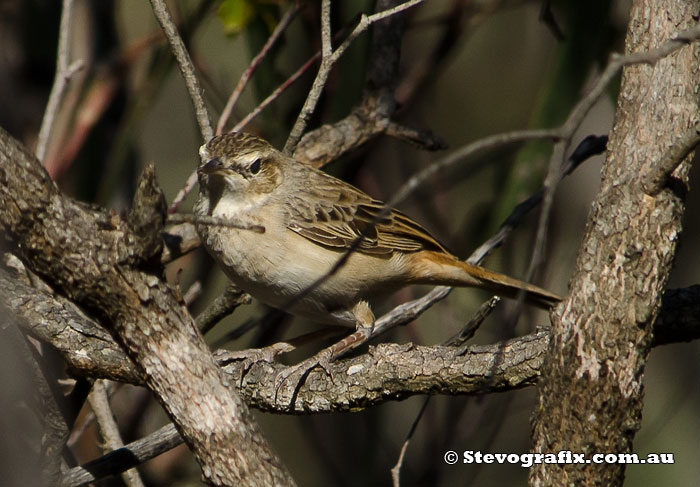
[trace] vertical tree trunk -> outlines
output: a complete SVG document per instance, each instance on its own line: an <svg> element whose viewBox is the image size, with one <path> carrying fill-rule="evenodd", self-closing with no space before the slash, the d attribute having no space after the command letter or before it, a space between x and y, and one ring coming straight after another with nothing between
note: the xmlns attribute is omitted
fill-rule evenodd
<svg viewBox="0 0 700 487"><path fill-rule="evenodd" d="M667 185L657 194L646 194L641 183L643 175L655 172L660 160L698 118L699 45L691 44L652 65L635 65L624 70L614 126L609 143L601 188L592 208L568 298L553 314L553 338L539 387L539 406L533 427L534 452L553 453L563 450L586 454L631 452L633 439L640 426L643 401L643 377L652 337L651 325L656 315L672 264L681 225L689 164L688 159L677 167ZM700 8L699 1L636 0L633 4L626 40L626 52L647 51L695 24ZM532 467L530 485L621 485L624 478L624 464L559 465L542 463Z"/></svg>

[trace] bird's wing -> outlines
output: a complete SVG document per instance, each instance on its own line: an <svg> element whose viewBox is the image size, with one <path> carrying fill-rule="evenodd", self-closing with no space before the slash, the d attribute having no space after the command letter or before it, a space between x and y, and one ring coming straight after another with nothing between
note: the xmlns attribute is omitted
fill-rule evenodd
<svg viewBox="0 0 700 487"><path fill-rule="evenodd" d="M321 246L343 250L355 245L358 252L376 255L390 255L393 251L408 252L427 250L447 252L445 248L426 230L413 220L397 210L391 209L386 213L384 202L373 199L365 193L349 184L318 171L313 179L292 197L287 208L289 229ZM353 244L361 237L360 244Z"/></svg>

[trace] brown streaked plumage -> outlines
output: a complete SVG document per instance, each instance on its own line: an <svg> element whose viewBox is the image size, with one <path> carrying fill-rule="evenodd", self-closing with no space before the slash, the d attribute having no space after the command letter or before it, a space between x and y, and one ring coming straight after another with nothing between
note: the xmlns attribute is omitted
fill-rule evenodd
<svg viewBox="0 0 700 487"><path fill-rule="evenodd" d="M264 234L224 227L199 225L198 230L205 246L220 264L230 279L255 297L275 307L284 307L326 273L343 253L362 236L362 240L343 267L334 275L296 301L289 311L316 321L351 326L367 326L367 312L356 313L369 298L413 284L433 284L480 287L512 298L522 291L527 301L546 308L559 302L559 297L543 289L459 260L415 221L394 208L382 217L384 205L353 186L279 152L262 139L249 134L231 133L214 138L199 150L204 163L200 168L200 196L195 208L195 213L239 220L245 223L265 226Z"/></svg>

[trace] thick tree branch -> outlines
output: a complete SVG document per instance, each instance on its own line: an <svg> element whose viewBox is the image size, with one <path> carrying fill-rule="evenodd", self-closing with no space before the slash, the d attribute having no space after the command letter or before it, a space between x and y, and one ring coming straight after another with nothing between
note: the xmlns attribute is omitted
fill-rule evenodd
<svg viewBox="0 0 700 487"><path fill-rule="evenodd" d="M483 394L495 391L504 391L531 385L538 379L551 332L547 327L535 334L484 347L469 347L462 356L453 348L386 344L373 348L371 353L332 364L333 379L322 373L313 373L304 384L295 403L295 413L311 413L356 410L417 394L439 393L448 394ZM23 331L57 348L75 374L107 378L133 384L144 384L144 379L111 336L95 323L45 292L35 289L0 268L0 297ZM179 444L182 440L171 425L85 466L73 469L64 479L64 487L82 485L102 476L117 473L143 462ZM663 305L654 327L654 345L700 339L700 285L688 288L668 291L664 297ZM285 366L256 363L241 380L241 367L234 363L224 367L230 378L229 384L236 386L246 401L260 409L273 412L284 412L290 405L275 402L274 378ZM449 367L426 370L425 363L450 363ZM498 364L495 370L487 364Z"/></svg>
<svg viewBox="0 0 700 487"><path fill-rule="evenodd" d="M689 165L687 157L673 172L674 182L652 196L644 192L638 176L649 172L681 135L697 121L698 105L697 89L700 60L697 45L687 46L687 38L666 40L678 30L692 26L693 38L700 32L695 19L700 3L639 0L633 4L626 43L625 63L656 62L651 66L630 66L624 69L615 122L609 143L600 192L594 202L567 300L552 313L553 334L539 386L539 404L533 430L535 451L545 453L566 450L578 452L629 452L641 422L644 369L652 343L652 329L672 264L681 224ZM624 464L563 465L537 464L530 471L530 485L623 485ZM583 105L569 117L583 116Z"/></svg>
<svg viewBox="0 0 700 487"><path fill-rule="evenodd" d="M208 481L215 485L245 484L249 485L292 484L292 480L257 428L244 402L229 388L227 379L218 367L177 293L160 279L158 274L139 268L149 263L149 252L135 256L135 250L144 250L133 243L149 240L134 233L136 228L144 228L143 222L131 215L128 223L115 214L90 208L63 196L36 159L28 155L19 143L0 128L0 205L4 210L0 215L0 223L7 237L15 243L17 253L32 271L44 277L57 290L85 308L115 333L151 389L181 431ZM144 226L157 234L162 227L164 215L153 215L152 224Z"/></svg>
<svg viewBox="0 0 700 487"><path fill-rule="evenodd" d="M537 333L506 342L484 347L469 348L465 354L455 357L453 348L403 345L378 345L368 359L365 355L331 364L334 380L322 373L311 375L300 391L301 402L296 405L295 413L314 413L363 408L408 395L440 392L446 394L481 394L489 392L494 384L503 383L501 391L533 384L533 377L520 369L523 355L538 357L548 342L549 328ZM0 268L0 295L24 332L55 347L75 374L143 385L144 379L111 336L92 320L63 305L55 297L29 286ZM700 285L670 291L665 295L661 312L654 327L654 345L659 345L700 339ZM256 363L241 380L241 368L234 362L224 367L229 376L229 383L237 386L247 402L265 411L285 412L288 405L274 403L274 378L285 366L281 364ZM416 358L440 353L452 362L452 366L441 370L437 376L425 374L422 362ZM396 396L376 396L371 400L357 387L349 396L347 390L358 383L375 383L377 388L391 387ZM478 376L479 363L495 361L498 353L502 354L502 369ZM541 363L537 358L526 364L537 377ZM386 362L386 370L376 371L373 365L379 361ZM462 376L467 370L473 382L466 381ZM322 394L312 407L314 394Z"/></svg>

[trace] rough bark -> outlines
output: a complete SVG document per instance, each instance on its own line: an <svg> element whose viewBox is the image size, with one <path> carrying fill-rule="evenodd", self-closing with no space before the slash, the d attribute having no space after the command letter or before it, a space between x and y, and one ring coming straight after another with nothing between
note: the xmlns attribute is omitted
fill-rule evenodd
<svg viewBox="0 0 700 487"><path fill-rule="evenodd" d="M4 131L0 129L0 227L15 245L15 251L30 269L44 278L55 289L83 307L113 332L152 390L177 426L200 464L206 480L215 485L291 485L293 481L270 448L255 424L246 405L228 385L227 377L217 366L178 293L161 280L158 271L160 231L164 216L164 201L156 185L152 169L147 169L139 187L134 208L126 220L113 213L86 206L62 195L39 162Z"/></svg>
<svg viewBox="0 0 700 487"><path fill-rule="evenodd" d="M264 411L302 414L358 410L417 394L481 394L510 390L534 385L538 379L550 337L550 329L544 328L533 334L486 346L471 346L462 354L454 347L383 344L372 347L370 353L330 364L332 378L320 370L314 371L299 388L293 408L288 400L294 385L276 390L275 377L285 368L281 363L272 364L262 361L253 364L246 371L238 361L224 366L224 370L229 376L229 385L236 388L248 405ZM0 268L0 306L5 306L23 332L56 348L75 375L109 379L143 386L144 378L109 334L93 321L56 297L34 288ZM654 325L654 345L700 339L700 284L689 288L666 291L662 309Z"/></svg>
<svg viewBox="0 0 700 487"><path fill-rule="evenodd" d="M652 328L672 264L681 225L689 164L688 157L676 168L664 189L657 194L645 194L640 175L664 170L657 167L664 155L694 123L698 116L698 97L699 65L697 44L691 44L652 65L637 65L624 69L614 127L609 141L601 188L593 205L567 300L553 314L553 335L539 385L539 405L534 423L534 451L546 453L562 450L584 453L631 452L633 440L641 422L644 369L653 339ZM626 52L644 51L655 47L678 32L695 24L700 5L697 1L636 0L633 4L626 40ZM530 485L621 485L624 478L624 464L559 465L539 464L531 468Z"/></svg>

